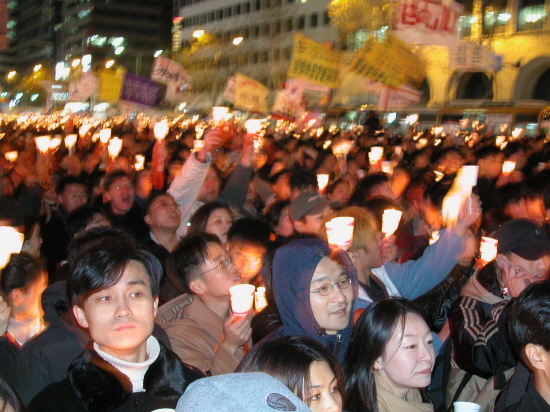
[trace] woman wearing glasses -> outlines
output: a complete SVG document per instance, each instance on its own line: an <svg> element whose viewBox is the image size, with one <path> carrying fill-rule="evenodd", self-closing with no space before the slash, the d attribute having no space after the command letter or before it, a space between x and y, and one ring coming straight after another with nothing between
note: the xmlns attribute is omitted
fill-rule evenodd
<svg viewBox="0 0 550 412"><path fill-rule="evenodd" d="M172 345L172 349L185 362L201 370L208 376L233 372L244 355L245 345L249 344L251 333L250 322L252 315L237 317L231 314L229 287L242 283L241 278L217 236L205 233L194 233L183 238L178 246L168 257L166 263L167 276L182 294L159 308L158 321L167 333Z"/></svg>

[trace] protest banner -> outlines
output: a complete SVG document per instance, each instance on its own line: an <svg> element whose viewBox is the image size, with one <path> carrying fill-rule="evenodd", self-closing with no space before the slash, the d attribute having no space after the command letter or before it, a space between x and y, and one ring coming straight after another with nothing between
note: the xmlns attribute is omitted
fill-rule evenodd
<svg viewBox="0 0 550 412"><path fill-rule="evenodd" d="M79 79L73 80L69 83L69 89L68 101L73 102L84 102L88 100L91 96L97 93L98 89L98 80L96 76L91 72L87 72L82 74L82 75Z"/></svg>
<svg viewBox="0 0 550 412"><path fill-rule="evenodd" d="M374 38L370 38L356 54L350 65L350 70L358 74L384 84L385 86L396 88L402 85L409 85L419 86L425 77L425 62L420 58L404 43L395 36L388 33L383 41L379 41Z"/></svg>
<svg viewBox="0 0 550 412"><path fill-rule="evenodd" d="M227 80L223 93L223 98L227 101L231 103L234 103L235 97L235 76L230 76Z"/></svg>
<svg viewBox="0 0 550 412"><path fill-rule="evenodd" d="M269 93L269 88L250 78L239 73L235 74L235 95L234 104L235 108L265 113L267 110L267 104L266 99Z"/></svg>
<svg viewBox="0 0 550 412"><path fill-rule="evenodd" d="M315 84L333 88L338 87L340 73L339 70L339 62L337 54L323 45L314 41L297 32L294 36L293 57L289 67L288 77L304 79Z"/></svg>
<svg viewBox="0 0 550 412"><path fill-rule="evenodd" d="M147 106L156 106L160 101L162 97L162 92L160 86L156 83L148 79L129 72L125 74L119 99Z"/></svg>
<svg viewBox="0 0 550 412"><path fill-rule="evenodd" d="M395 34L404 41L410 43L428 45L451 45L457 42L457 22L462 13L464 6L452 0L445 0L444 5L441 1L433 0L401 0L396 14L395 29Z"/></svg>
<svg viewBox="0 0 550 412"><path fill-rule="evenodd" d="M118 101L120 96L123 81L125 76L126 71L123 67L119 67L115 70L106 69L99 71L99 86L98 99L103 101L107 101L114 102Z"/></svg>
<svg viewBox="0 0 550 412"><path fill-rule="evenodd" d="M151 79L158 82L166 84L167 86L166 100L173 102L177 102L181 100L181 95L188 86L190 78L189 75L182 65L172 60L162 56L160 56L155 59L151 74Z"/></svg>
<svg viewBox="0 0 550 412"><path fill-rule="evenodd" d="M382 112L407 107L419 103L421 99L421 93L413 88L406 86L402 86L395 89L383 86L380 91L379 97L378 110Z"/></svg>
<svg viewBox="0 0 550 412"><path fill-rule="evenodd" d="M461 41L457 43L449 48L449 67L451 70L464 71L471 71L475 72L480 71L499 71L502 67L502 55L497 55L487 48L479 44L472 42Z"/></svg>

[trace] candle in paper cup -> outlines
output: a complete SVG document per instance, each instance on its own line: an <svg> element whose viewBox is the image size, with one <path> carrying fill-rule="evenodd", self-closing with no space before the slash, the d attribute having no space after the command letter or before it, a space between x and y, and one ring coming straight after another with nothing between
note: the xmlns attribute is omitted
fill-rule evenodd
<svg viewBox="0 0 550 412"><path fill-rule="evenodd" d="M225 117L229 110L229 108L228 107L220 106L214 106L216 107L212 107L212 118L215 123L218 123L222 121Z"/></svg>
<svg viewBox="0 0 550 412"><path fill-rule="evenodd" d="M516 164L516 162L510 161L505 161L503 164L502 169L502 173L504 174L508 174L514 171Z"/></svg>
<svg viewBox="0 0 550 412"><path fill-rule="evenodd" d="M122 148L122 140L117 137L114 137L109 141L108 150L110 157L114 159L120 152Z"/></svg>
<svg viewBox="0 0 550 412"><path fill-rule="evenodd" d="M155 123L154 128L154 134L156 139L159 140L163 140L166 136L167 135L169 130L169 126L167 122L164 120L163 121L157 122Z"/></svg>
<svg viewBox="0 0 550 412"><path fill-rule="evenodd" d="M197 152L201 150L205 143L204 140L194 140L194 146L193 151L195 151Z"/></svg>
<svg viewBox="0 0 550 412"><path fill-rule="evenodd" d="M252 309L254 298L255 286L247 284L239 284L241 285L236 285L229 288L230 297L231 303L232 313L237 316L246 316L248 312Z"/></svg>
<svg viewBox="0 0 550 412"><path fill-rule="evenodd" d="M485 262L489 262L494 260L496 258L497 252L498 240L493 238L487 237L482 237L481 239L480 248L481 260Z"/></svg>
<svg viewBox="0 0 550 412"><path fill-rule="evenodd" d="M48 135L43 135L45 136L40 136L35 138L35 142L38 149L41 153L45 153L49 151L51 137Z"/></svg>
<svg viewBox="0 0 550 412"><path fill-rule="evenodd" d="M370 150L369 155L369 160L371 164L374 163L378 162L383 156L384 148L382 147L377 146L373 146Z"/></svg>
<svg viewBox="0 0 550 412"><path fill-rule="evenodd" d="M317 179L319 190L319 191L323 191L327 186L328 185L329 175L327 174L317 174Z"/></svg>
<svg viewBox="0 0 550 412"><path fill-rule="evenodd" d="M462 166L461 179L462 185L470 189L477 185L477 180L478 176L479 166L471 165Z"/></svg>
<svg viewBox="0 0 550 412"><path fill-rule="evenodd" d="M327 233L328 242L331 248L337 248L341 249L346 250L350 247L353 237L354 221L354 217L336 217L330 221L325 224Z"/></svg>
<svg viewBox="0 0 550 412"><path fill-rule="evenodd" d="M65 144L68 148L73 147L76 143L77 139L77 135L75 134L70 134L66 136L64 140Z"/></svg>
<svg viewBox="0 0 550 412"><path fill-rule="evenodd" d="M392 172L392 166L391 161L382 161L381 165L381 169L383 173L391 174Z"/></svg>
<svg viewBox="0 0 550 412"><path fill-rule="evenodd" d="M111 137L111 129L109 128L105 128L99 131L99 138L101 142L101 143L106 144L109 140Z"/></svg>
<svg viewBox="0 0 550 412"><path fill-rule="evenodd" d="M81 138L82 137L83 137L88 133L92 126L89 124L84 124L82 125L81 125L78 131Z"/></svg>
<svg viewBox="0 0 550 412"><path fill-rule="evenodd" d="M20 252L22 248L24 239L24 235L16 230L14 227L8 226L0 226L0 269L4 268L8 262L12 254Z"/></svg>
<svg viewBox="0 0 550 412"><path fill-rule="evenodd" d="M382 232L387 236L391 236L396 230L399 224L403 212L397 210L391 209L387 209L383 211L382 222Z"/></svg>
<svg viewBox="0 0 550 412"><path fill-rule="evenodd" d="M266 292L266 288L264 287L258 287L254 295L255 305L255 309L258 313L259 312L264 309L267 305Z"/></svg>
<svg viewBox="0 0 550 412"><path fill-rule="evenodd" d="M454 408L454 412L478 412L481 410L481 406L479 404L471 402L454 402L453 404Z"/></svg>
<svg viewBox="0 0 550 412"><path fill-rule="evenodd" d="M14 162L18 159L18 151L8 151L10 152L6 152L5 155L6 160L13 163Z"/></svg>
<svg viewBox="0 0 550 412"><path fill-rule="evenodd" d="M397 156L398 154L398 156L402 154L402 147L400 146L395 146L394 151Z"/></svg>
<svg viewBox="0 0 550 412"><path fill-rule="evenodd" d="M259 119L250 119L245 122L245 127L247 131L247 133L251 134L255 134L259 132L261 129L262 125L262 121Z"/></svg>
<svg viewBox="0 0 550 412"><path fill-rule="evenodd" d="M50 144L49 142L50 149L54 150L58 148L60 146L62 139L61 140L61 135L56 135L55 137L50 139Z"/></svg>

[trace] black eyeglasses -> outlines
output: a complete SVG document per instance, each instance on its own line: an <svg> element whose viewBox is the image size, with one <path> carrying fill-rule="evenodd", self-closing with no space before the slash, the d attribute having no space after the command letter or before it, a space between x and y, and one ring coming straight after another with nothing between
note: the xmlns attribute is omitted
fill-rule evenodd
<svg viewBox="0 0 550 412"><path fill-rule="evenodd" d="M325 284L318 288L312 291L309 292L312 293L319 293L319 295L323 296L327 296L331 294L335 285L336 286L341 290L346 289L351 285L351 279L350 277L346 275L346 276L342 277L339 281L333 284Z"/></svg>
<svg viewBox="0 0 550 412"><path fill-rule="evenodd" d="M231 257L227 257L227 258L223 260L217 265L213 268L202 273L198 275L199 277L204 275L205 274L215 270L219 268L223 269L227 268L227 267L232 261Z"/></svg>

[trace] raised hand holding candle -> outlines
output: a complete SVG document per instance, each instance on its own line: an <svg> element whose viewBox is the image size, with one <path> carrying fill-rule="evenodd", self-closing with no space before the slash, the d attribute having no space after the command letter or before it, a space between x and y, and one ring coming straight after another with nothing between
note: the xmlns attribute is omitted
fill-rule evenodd
<svg viewBox="0 0 550 412"><path fill-rule="evenodd" d="M391 209L387 209L383 211L382 222L382 231L386 237L393 235L397 228L399 224L403 212L397 210Z"/></svg>
<svg viewBox="0 0 550 412"><path fill-rule="evenodd" d="M353 237L354 221L354 217L336 217L325 224L329 246L334 249L339 249L348 250L351 244Z"/></svg>
<svg viewBox="0 0 550 412"><path fill-rule="evenodd" d="M241 285L236 285L229 288L232 312L236 316L246 316L253 306L255 287L254 285L246 284L239 284Z"/></svg>
<svg viewBox="0 0 550 412"><path fill-rule="evenodd" d="M229 107L219 106L214 106L216 107L212 107L212 118L214 122L216 125L220 123L225 117L229 111Z"/></svg>
<svg viewBox="0 0 550 412"><path fill-rule="evenodd" d="M251 134L255 134L259 132L261 129L262 125L262 121L259 119L250 119L245 122L245 127L247 131L247 133Z"/></svg>
<svg viewBox="0 0 550 412"><path fill-rule="evenodd" d="M48 152L50 148L50 142L51 138L48 134L44 136L40 136L35 138L35 142L37 147L39 151L43 154Z"/></svg>
<svg viewBox="0 0 550 412"><path fill-rule="evenodd" d="M156 139L159 140L164 140L169 130L169 126L165 119L164 121L157 122L155 123L154 128L154 134Z"/></svg>
<svg viewBox="0 0 550 412"><path fill-rule="evenodd" d="M115 138L110 139L108 147L109 156L113 159L117 157L120 152L122 148L122 140L117 137L113 137Z"/></svg>

